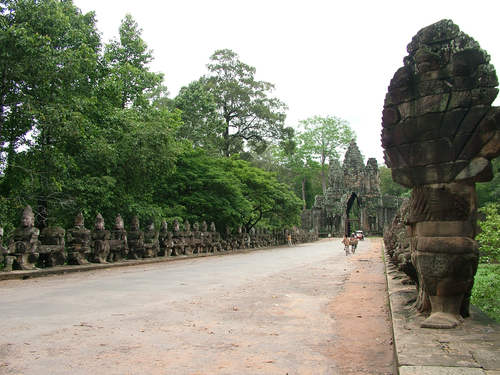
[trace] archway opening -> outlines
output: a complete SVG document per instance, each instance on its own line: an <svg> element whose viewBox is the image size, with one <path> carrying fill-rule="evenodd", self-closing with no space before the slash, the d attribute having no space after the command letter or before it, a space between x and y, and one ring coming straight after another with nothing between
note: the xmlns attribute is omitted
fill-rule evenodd
<svg viewBox="0 0 500 375"><path fill-rule="evenodd" d="M361 230L361 208L362 204L360 199L356 193L352 193L347 203L346 210L346 216L345 231L346 235L350 235L357 230Z"/></svg>

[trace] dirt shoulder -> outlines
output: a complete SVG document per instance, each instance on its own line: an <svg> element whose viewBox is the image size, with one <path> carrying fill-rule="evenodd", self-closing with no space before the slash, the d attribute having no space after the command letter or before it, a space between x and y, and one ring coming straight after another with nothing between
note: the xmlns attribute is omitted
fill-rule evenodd
<svg viewBox="0 0 500 375"><path fill-rule="evenodd" d="M346 278L343 290L328 306L328 310L333 316L336 322L337 333L339 338L328 354L332 356L338 364L342 374L397 374L397 367L394 361L394 347L390 317L385 269L382 256L382 242L380 238L372 238L370 246L360 254L349 255L349 261L354 267L354 271Z"/></svg>

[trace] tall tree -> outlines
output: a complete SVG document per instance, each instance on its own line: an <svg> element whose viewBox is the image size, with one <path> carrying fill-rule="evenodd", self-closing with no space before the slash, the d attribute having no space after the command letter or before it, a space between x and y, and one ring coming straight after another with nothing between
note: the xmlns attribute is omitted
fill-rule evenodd
<svg viewBox="0 0 500 375"><path fill-rule="evenodd" d="M289 186L299 186L298 190L303 201L303 211L308 207L312 207L315 195L321 193L321 187L318 191L314 189L312 181L316 179L319 181L320 171L320 164L315 160L313 155L304 146L304 138L299 136L296 140L287 145L283 144L278 150L276 155L283 169L281 174Z"/></svg>
<svg viewBox="0 0 500 375"><path fill-rule="evenodd" d="M255 80L256 69L240 61L238 55L230 49L217 50L210 58L212 62L207 65L210 74L204 79L207 89L215 98L219 113L225 124L223 135L224 139L223 154L226 156L243 151L244 146L248 146L259 152L265 150L268 144L281 139L293 137L293 129L283 125L286 117L285 111L289 108L277 98L272 98L268 96L274 89L274 85L268 82Z"/></svg>
<svg viewBox="0 0 500 375"><path fill-rule="evenodd" d="M286 185L277 181L274 174L251 166L249 162L240 159L236 156L225 158L208 157L203 149L189 150L179 157L176 170L167 181L164 187L159 193L164 201L168 203L175 215L193 221L214 221L219 228L223 228L227 225L234 228L243 225L249 230L257 224L270 227L281 227L300 223L300 214L301 202Z"/></svg>
<svg viewBox="0 0 500 375"><path fill-rule="evenodd" d="M61 150L73 148L75 139L84 130L85 122L81 111L90 103L89 98L97 80L100 40L93 13L84 14L69 0L14 0L2 2L0 38L3 46L0 56L1 73L0 148L7 141L7 158L5 162L5 172L1 187L2 193L11 196L17 194L27 197L33 197L38 204L40 225L45 227L47 200L60 192L60 177L71 160ZM29 140L31 144L27 151L18 153L19 145ZM32 180L23 186L29 189L22 192L17 188L23 185L23 174ZM12 195L12 189L18 190Z"/></svg>
<svg viewBox="0 0 500 375"><path fill-rule="evenodd" d="M212 153L219 153L224 146L222 135L225 129L225 124L219 116L217 112L217 105L214 96L205 89L201 80L193 82L186 87L182 87L178 95L172 102L173 107L181 110L181 116L183 125L178 128L177 135L178 139L183 140L189 140L192 144L194 148L200 147Z"/></svg>
<svg viewBox="0 0 500 375"><path fill-rule="evenodd" d="M146 93L150 92L160 85L163 80L163 74L159 73L150 72L148 64L153 60L153 51L149 50L147 44L141 37L142 32L137 23L130 14L127 14L120 24L119 31L119 40L115 39L105 46L105 52L104 56L110 67L110 73L111 80L109 81L110 89L115 92L118 105L123 109L131 105L139 106L145 103Z"/></svg>
<svg viewBox="0 0 500 375"><path fill-rule="evenodd" d="M356 139L355 133L350 127L347 121L336 117L328 116L325 117L317 116L312 117L298 122L303 126L304 130L299 136L303 141L303 146L304 152L308 153L319 160L321 167L322 182L323 188L323 193L325 193L327 188L326 179L326 161L331 158L339 159L341 151L346 149L351 141Z"/></svg>

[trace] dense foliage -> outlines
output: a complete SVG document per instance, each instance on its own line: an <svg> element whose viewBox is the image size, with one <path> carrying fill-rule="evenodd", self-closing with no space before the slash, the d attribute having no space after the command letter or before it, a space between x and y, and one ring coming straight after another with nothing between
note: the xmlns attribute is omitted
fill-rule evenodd
<svg viewBox="0 0 500 375"><path fill-rule="evenodd" d="M299 224L302 202L279 174L280 167L274 159L272 168L262 168L253 163L271 145L275 147L290 141L294 130L284 126L286 105L270 95L274 87L271 83L254 79L256 69L240 61L237 54L230 50L216 51L210 58L207 75L183 88L175 98L169 99L163 76L148 69L154 55L141 36L142 31L131 15L127 14L119 27L118 36L107 44L102 43L93 12L84 15L70 0L0 0L0 184L0 225L6 230L5 237L19 224L20 213L27 204L31 205L36 215L36 225L40 228L50 225L72 226L75 215L81 210L88 222L100 212L109 224L118 212L128 222L136 214L143 223L148 218L215 222L218 228L244 226L249 230L254 226L281 227Z"/></svg>
<svg viewBox="0 0 500 375"><path fill-rule="evenodd" d="M500 321L500 221L500 203L488 203L479 210L486 216L484 220L477 222L481 232L475 237L479 244L480 254L480 263L476 277L471 300L474 304L493 318Z"/></svg>
<svg viewBox="0 0 500 375"><path fill-rule="evenodd" d="M327 180L326 176L328 172L326 162L330 159L338 159L341 152L346 150L351 141L356 139L355 133L350 127L348 122L340 118L329 116L324 117L318 116L314 116L299 122L304 127L304 131L300 136L302 143L302 148L306 154L312 154L317 158L321 166L321 170L323 193L325 193L327 188Z"/></svg>
<svg viewBox="0 0 500 375"><path fill-rule="evenodd" d="M483 264L485 263L479 265L477 273L475 277L473 292L472 290L471 302L480 309L492 318L500 322L500 264Z"/></svg>
<svg viewBox="0 0 500 375"><path fill-rule="evenodd" d="M392 176L391 170L385 166L379 166L381 187L381 195L388 195L406 197L410 197L412 189L404 187L401 185L393 181Z"/></svg>

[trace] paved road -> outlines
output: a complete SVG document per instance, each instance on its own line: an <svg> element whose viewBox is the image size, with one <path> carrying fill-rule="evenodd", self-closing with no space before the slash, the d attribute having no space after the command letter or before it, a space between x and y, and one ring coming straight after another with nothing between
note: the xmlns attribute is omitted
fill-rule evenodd
<svg viewBox="0 0 500 375"><path fill-rule="evenodd" d="M26 280L0 282L0 374L196 374L339 374L337 365L327 353L335 341L334 320L326 307L339 293L353 266L342 251L339 238L316 243L205 258L187 259L183 261ZM371 244L368 239L360 243L357 253L362 253Z"/></svg>

